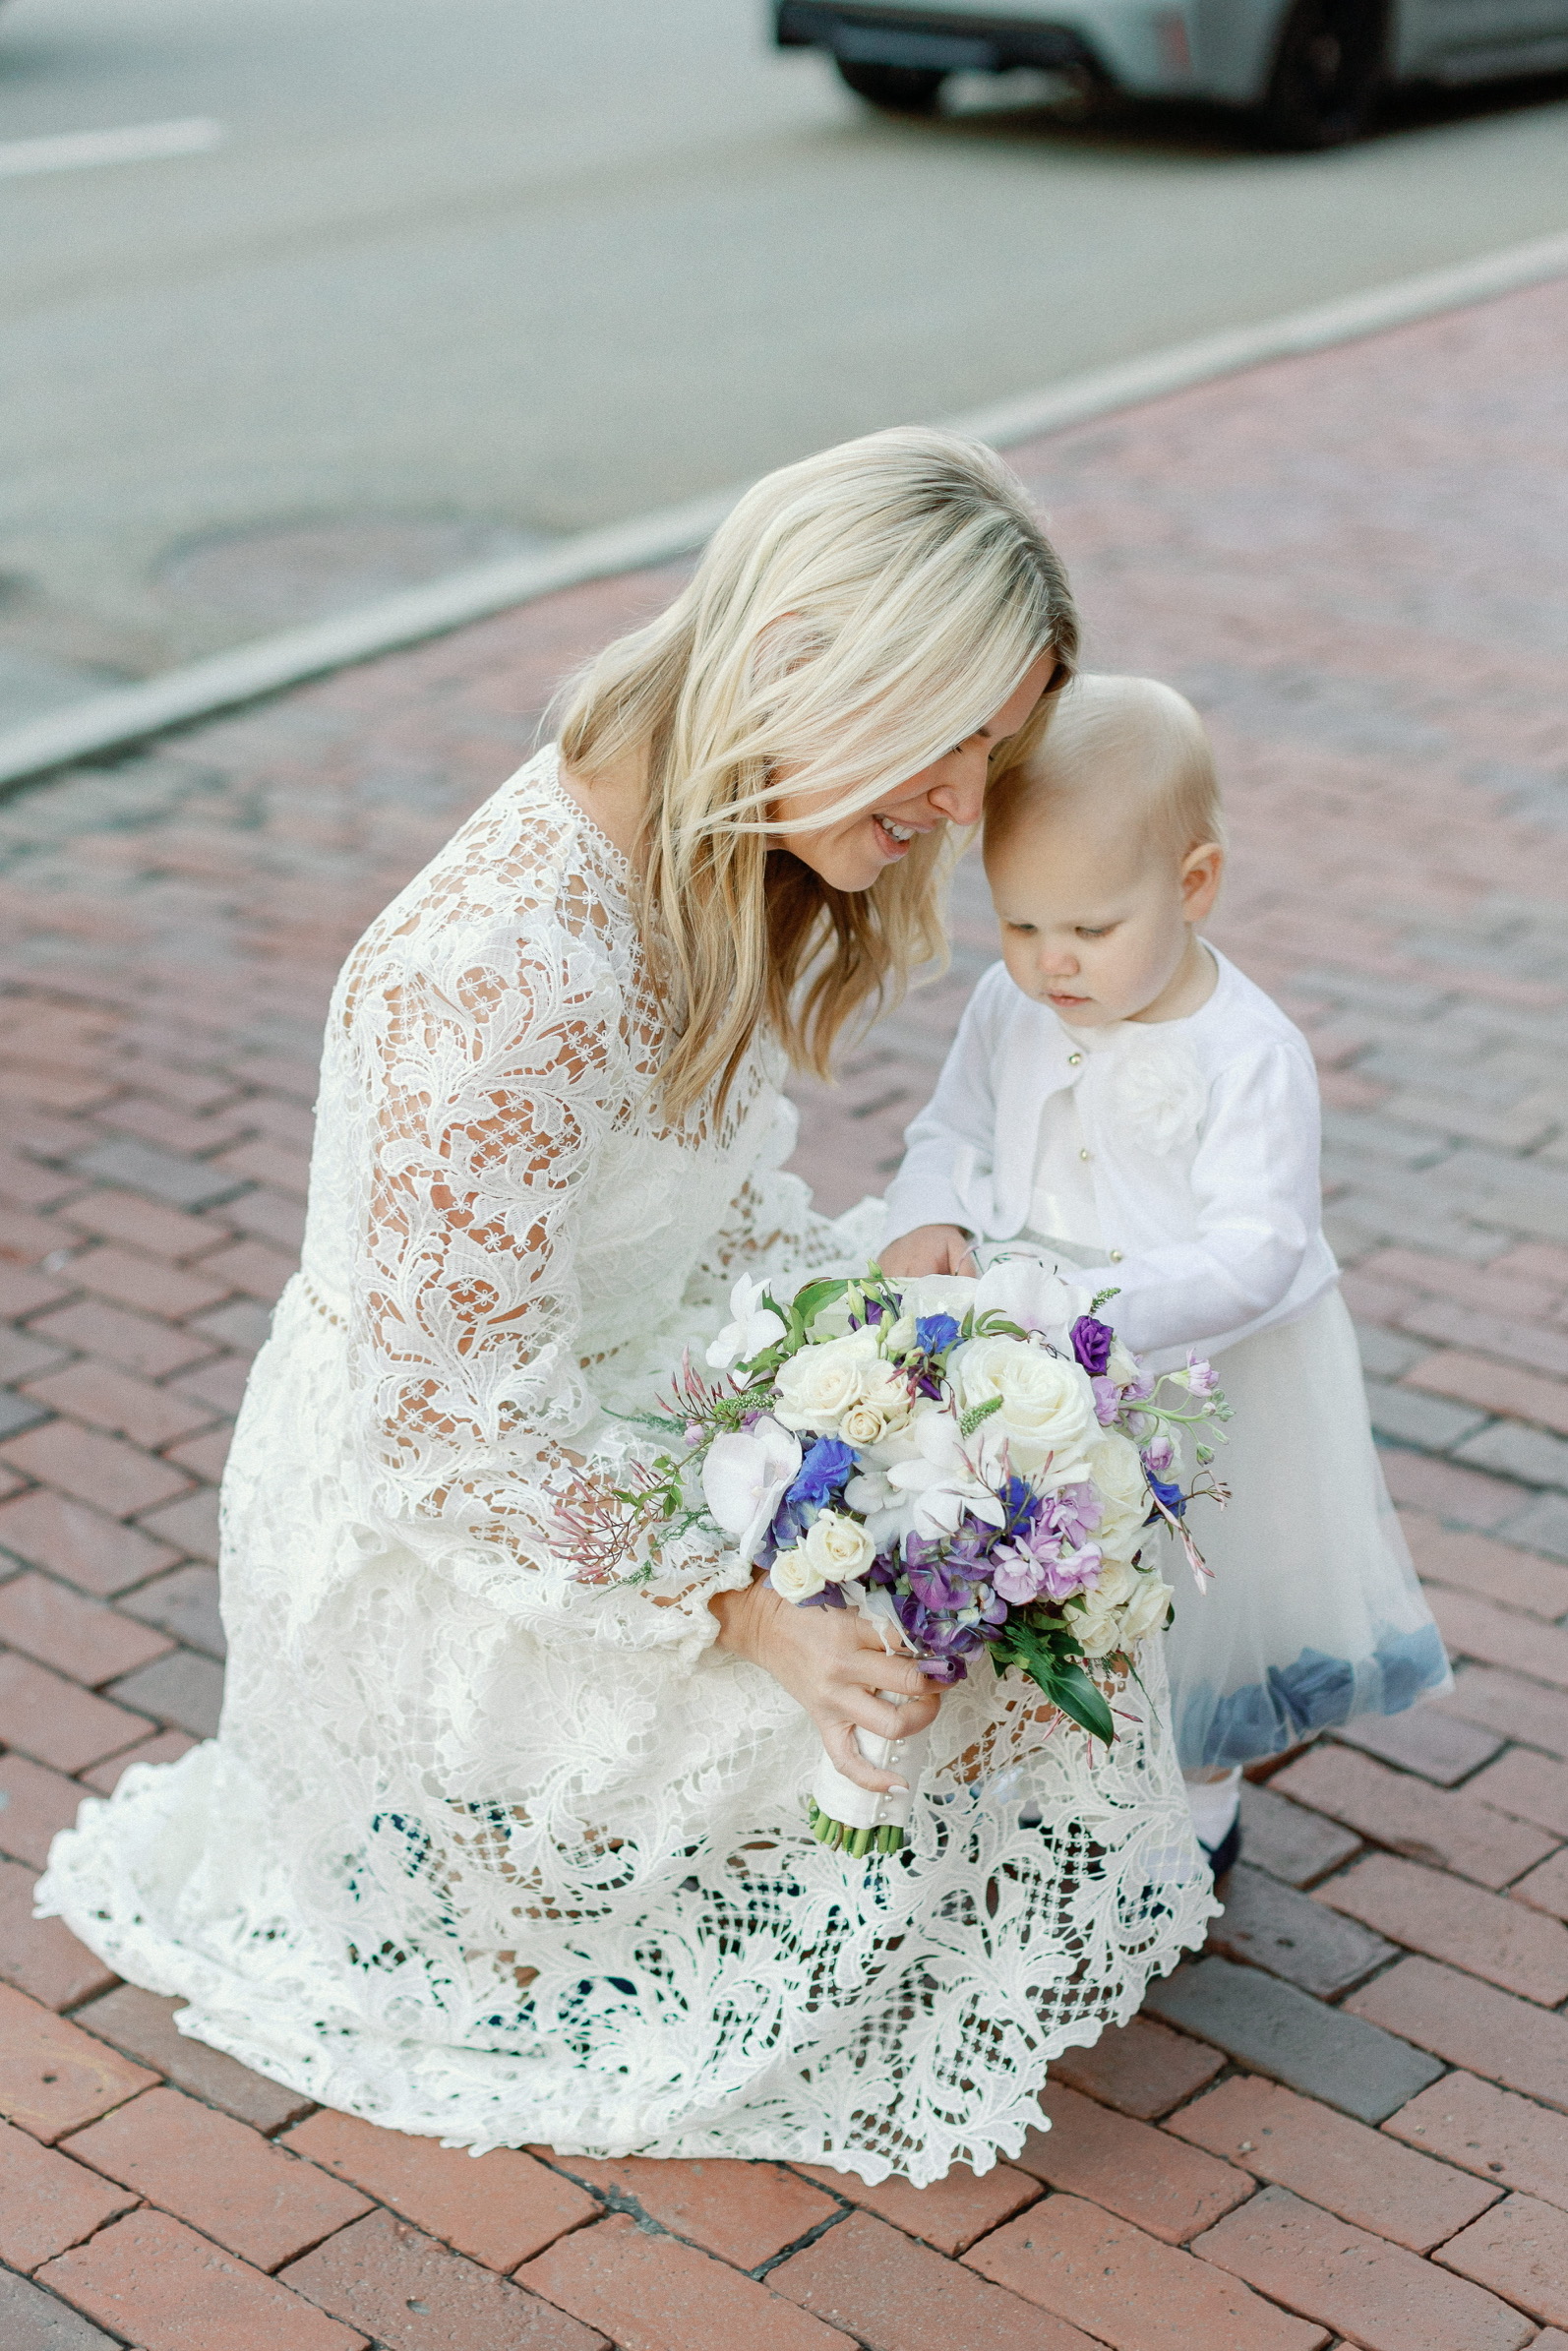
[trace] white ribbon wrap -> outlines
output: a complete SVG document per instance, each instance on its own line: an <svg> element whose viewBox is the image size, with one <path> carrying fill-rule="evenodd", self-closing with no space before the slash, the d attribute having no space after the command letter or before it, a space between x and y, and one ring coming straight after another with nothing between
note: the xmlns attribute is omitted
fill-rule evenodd
<svg viewBox="0 0 1568 2351"><path fill-rule="evenodd" d="M895 1740L858 1727L855 1736L862 1757L875 1769L895 1772L908 1782L904 1789L881 1792L866 1789L849 1779L823 1752L811 1792L823 1814L851 1829L892 1826L907 1832L920 1774L925 1765L930 1729ZM882 1589L856 1584L843 1587L846 1597L876 1625L887 1651L911 1649L888 1595ZM897 1708L910 1702L903 1694L880 1691L876 1695Z"/></svg>

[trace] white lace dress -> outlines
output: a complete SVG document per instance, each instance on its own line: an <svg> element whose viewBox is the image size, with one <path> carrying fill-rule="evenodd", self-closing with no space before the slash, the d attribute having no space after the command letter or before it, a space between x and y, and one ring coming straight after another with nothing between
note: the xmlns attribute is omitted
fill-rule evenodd
<svg viewBox="0 0 1568 2351"><path fill-rule="evenodd" d="M1074 1732L1042 1737L1026 1683L978 1674L945 1699L908 1854L867 1870L808 1839L801 1807L818 1747L808 1718L763 1671L716 1650L708 1595L745 1580L734 1559L697 1537L640 1589L584 1587L560 1552L554 1511L575 1456L624 1463L640 1441L615 1417L716 1323L737 1267L864 1264L875 1213L826 1223L782 1167L794 1122L765 1055L748 1064L722 1115L663 1127L647 1098L662 1039L617 854L564 792L547 751L501 790L373 926L346 965L329 1019L305 1255L253 1372L223 1489L223 1583L231 1660L220 1734L171 1767L138 1767L56 1840L39 1900L129 1979L187 2000L182 2028L321 2102L474 2148L543 2140L576 2153L805 2158L921 2183L1019 2148L1051 2055L1128 2016L1213 1911L1161 1710L1165 1679L1155 1644L1108 1762Z"/></svg>

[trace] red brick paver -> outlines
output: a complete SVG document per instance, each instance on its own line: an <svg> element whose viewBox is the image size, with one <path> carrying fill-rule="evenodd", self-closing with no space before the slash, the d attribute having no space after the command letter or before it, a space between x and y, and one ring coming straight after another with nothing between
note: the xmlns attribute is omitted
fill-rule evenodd
<svg viewBox="0 0 1568 2351"><path fill-rule="evenodd" d="M989 2238L965 2259L983 2274L1054 2312L1119 2351L1176 2351L1177 2347L1222 2342L1235 2351L1317 2351L1328 2339L1323 2330L1287 2316L1210 2263L1168 2246L1079 2198L1059 2194Z"/></svg>
<svg viewBox="0 0 1568 2351"><path fill-rule="evenodd" d="M782 2263L769 2277L777 2289L872 2351L948 2351L961 2342L967 2351L1091 2351L1082 2333L1019 2297L987 2282L868 2213L860 2213Z"/></svg>
<svg viewBox="0 0 1568 2351"><path fill-rule="evenodd" d="M292 2158L242 2123L203 2105L172 2087L151 2090L61 2143L73 2157L185 2221L260 2268L272 2271L371 2209L366 2199L312 2165Z"/></svg>
<svg viewBox="0 0 1568 2351"><path fill-rule="evenodd" d="M1394 2243L1421 2253L1444 2241L1498 2199L1501 2190L1458 2177L1447 2164L1405 2154L1382 2142L1370 2128L1285 2087L1238 2074L1171 2119L1167 2129L1266 2182L1291 2189L1304 2199Z"/></svg>
<svg viewBox="0 0 1568 2351"><path fill-rule="evenodd" d="M144 2351L210 2351L219 2342L225 2351L363 2351L366 2338L258 2270L244 2264L161 2212L142 2209L117 2222L85 2245L44 2265L38 2279L90 2318L130 2338Z"/></svg>
<svg viewBox="0 0 1568 2351"><path fill-rule="evenodd" d="M387 2351L603 2351L605 2338L594 2329L383 2211L339 2232L289 2269L288 2283L352 2325L371 2331Z"/></svg>
<svg viewBox="0 0 1568 2351"><path fill-rule="evenodd" d="M1250 2184L1229 2167L1172 2140L1159 2131L1100 2105L1054 2080L1042 2100L1051 2128L1031 2134L1016 2162L1051 2187L1088 2199L1170 2244L1184 2244L1251 2193Z"/></svg>
<svg viewBox="0 0 1568 2351"><path fill-rule="evenodd" d="M943 2254L954 2256L1036 2199L1041 2189L1028 2172L1000 2163L981 2177L962 2164L954 2165L941 2181L918 2190L896 2176L872 2187L852 2175L813 2166L798 2167L855 2204L881 2217Z"/></svg>
<svg viewBox="0 0 1568 2351"><path fill-rule="evenodd" d="M1532 2338L1529 2321L1518 2312L1482 2289L1446 2286L1434 2268L1404 2250L1324 2212L1282 2188L1272 2187L1224 2221L1202 2243L1205 2256L1279 2300L1375 2351L1517 2351Z"/></svg>
<svg viewBox="0 0 1568 2351"><path fill-rule="evenodd" d="M1211 386L1016 452L1063 546L1085 610L1090 664L1169 676L1205 711L1226 778L1234 857L1214 935L1306 1030L1324 1074L1326 1216L1365 1353L1389 1480L1459 1670L1450 1698L1321 1741L1245 1790L1246 1852L1209 1957L1129 2023L1052 2067L1046 2131L988 2172L873 2188L814 2164L593 2162L532 2149L469 2156L328 2111L177 2031L178 2000L119 1984L56 1923L30 1919L30 1880L84 1792L108 1793L131 1763L174 1761L215 1720L223 1638L214 1603L215 1484L247 1371L298 1249L321 1022L333 971L360 929L525 751L560 675L669 593L679 571L583 587L0 804L0 2328L5 2351L222 2350L548 2351L1306 2351L1334 2339L1378 2351L1568 2347L1568 1133L1560 550L1568 531L1567 283ZM995 946L975 862L958 873L953 968L856 1046L836 1092L803 1081L800 1166L833 1209L882 1185L972 981Z"/></svg>
<svg viewBox="0 0 1568 2351"><path fill-rule="evenodd" d="M383 2130L352 2117L322 2110L291 2131L285 2143L295 2152L370 2193L401 2215L492 2270L510 2271L570 2230L596 2216L600 2208L593 2199L522 2151L498 2149L476 2158L461 2149L445 2148L433 2140Z"/></svg>
<svg viewBox="0 0 1568 2351"><path fill-rule="evenodd" d="M838 2215L838 2203L781 2165L706 2159L675 2164L637 2157L609 2162L570 2156L554 2158L559 2166L599 2193L630 2203L664 2229L744 2269L753 2271ZM849 2181L844 2189L866 2197L879 2194ZM898 2182L906 2196L943 2192L917 2192ZM989 2223L977 2218L973 2234ZM837 2175L821 2175L837 2186ZM585 2213L594 2210L584 2198Z"/></svg>
<svg viewBox="0 0 1568 2351"><path fill-rule="evenodd" d="M759 2351L848 2351L848 2338L840 2330L716 2260L671 2238L642 2232L629 2215L618 2214L564 2239L521 2269L519 2282L562 2310L605 2333L625 2351L727 2351L740 2341ZM782 2285L788 2265L774 2274Z"/></svg>
<svg viewBox="0 0 1568 2351"><path fill-rule="evenodd" d="M44 2147L21 2129L0 2123L0 2261L29 2273L40 2263L90 2236L137 2201L137 2196L93 2176L89 2170Z"/></svg>

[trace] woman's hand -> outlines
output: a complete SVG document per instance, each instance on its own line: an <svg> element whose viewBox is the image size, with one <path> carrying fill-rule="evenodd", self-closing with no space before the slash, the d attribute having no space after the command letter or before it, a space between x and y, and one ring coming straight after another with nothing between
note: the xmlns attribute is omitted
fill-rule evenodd
<svg viewBox="0 0 1568 2351"><path fill-rule="evenodd" d="M931 1275L979 1275L970 1236L954 1225L926 1225L904 1235L879 1252L878 1261L884 1273L894 1278L915 1278Z"/></svg>
<svg viewBox="0 0 1568 2351"><path fill-rule="evenodd" d="M715 1596L708 1603L721 1622L717 1647L763 1666L806 1711L817 1728L828 1756L848 1779L869 1790L883 1792L906 1785L896 1772L877 1770L864 1759L854 1735L857 1727L896 1740L924 1729L935 1719L940 1701L918 1662L907 1655L885 1650L875 1627L855 1608L799 1607L783 1599L763 1578L745 1589ZM907 1703L896 1707L875 1696L880 1689L907 1696Z"/></svg>

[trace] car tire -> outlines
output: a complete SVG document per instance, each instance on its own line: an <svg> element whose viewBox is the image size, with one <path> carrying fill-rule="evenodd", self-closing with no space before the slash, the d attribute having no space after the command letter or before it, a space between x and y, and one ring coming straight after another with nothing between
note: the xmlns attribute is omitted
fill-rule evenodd
<svg viewBox="0 0 1568 2351"><path fill-rule="evenodd" d="M1366 130L1383 85L1386 48L1385 10L1364 0L1296 0L1285 18L1266 93L1258 109L1259 128L1270 147L1297 151L1319 151L1351 143Z"/></svg>
<svg viewBox="0 0 1568 2351"><path fill-rule="evenodd" d="M945 74L937 70L904 67L847 60L841 57L834 59L841 79L858 97L882 110L903 115L928 115L935 111Z"/></svg>

